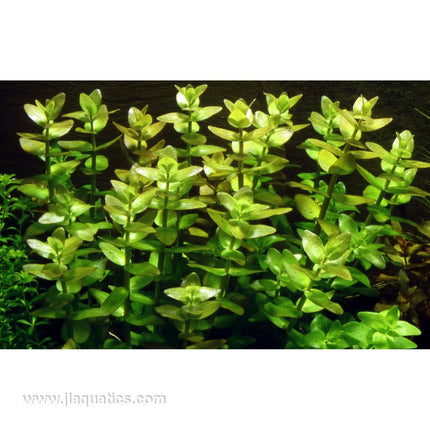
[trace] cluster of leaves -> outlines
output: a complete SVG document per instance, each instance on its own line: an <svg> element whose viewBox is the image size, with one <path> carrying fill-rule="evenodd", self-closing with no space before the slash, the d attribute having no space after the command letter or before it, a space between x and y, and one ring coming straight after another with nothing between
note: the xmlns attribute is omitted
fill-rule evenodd
<svg viewBox="0 0 430 430"><path fill-rule="evenodd" d="M44 334L43 326L49 325L46 320L41 320L31 314L41 303L37 279L23 270L23 265L29 262L28 247L23 239L23 230L32 218L32 210L35 206L30 199L17 195L16 190L20 182L14 175L0 174L0 181L0 318L0 348L47 348L55 344L51 339Z"/></svg>
<svg viewBox="0 0 430 430"><path fill-rule="evenodd" d="M380 312L345 313L343 307L351 296L377 294L365 272L372 267L385 269L388 259L384 240L397 234L390 221L404 222L390 214L393 207L428 193L410 185L418 169L430 164L412 160L413 137L408 130L398 134L390 151L375 143L362 141L362 136L386 126L392 119L372 119L372 111L378 99L358 98L350 112L323 96L320 113L313 112L308 120L321 138L307 140L301 146L318 165L317 171L299 174L297 180L287 182L290 190L300 189L294 196L281 195L277 186L292 165L284 156L291 137L309 124L293 124L291 110L302 96L266 94L266 111L256 111L244 100L224 100L229 128L207 126L217 144L208 144L202 129L204 122L223 109L218 106L199 106L207 85L176 87L178 110L153 119L147 108L130 107L127 126L114 122L122 136L97 146L96 135L109 124L109 113L98 90L80 96L81 111L64 115L72 119L56 122L66 99L62 93L43 104L25 105L26 114L43 130L41 134L20 133L22 148L45 161L45 173L27 180L19 189L47 209L27 231L27 243L44 262L25 265L26 272L54 283L45 295L45 305L32 315L63 320L63 347L145 348L158 346L193 348L241 348L258 342L254 335L262 325L272 325L285 341L278 347L301 348L411 348L417 345L405 337L419 335L419 329L400 319L397 306ZM118 141L131 167L127 170L117 169L110 190L98 190L96 177L108 167L108 158L98 152ZM340 177L358 173L367 183L362 195L349 195ZM180 137L176 146L167 145L163 139L150 143L168 123L172 125ZM73 119L85 123L75 131L87 135L88 141L63 139L74 127ZM360 164L379 157L383 174L376 176ZM72 180L79 169L91 182L77 189ZM294 213L297 220L289 222L289 212Z"/></svg>
<svg viewBox="0 0 430 430"><path fill-rule="evenodd" d="M398 234L386 241L387 255L392 264L391 270L379 274L376 285L381 294L381 301L376 305L376 309L385 309L394 305L398 306L402 316L418 327L428 327L430 320L430 290L429 286L430 250L430 221L425 221L412 227L408 225L404 230L399 222L394 224Z"/></svg>

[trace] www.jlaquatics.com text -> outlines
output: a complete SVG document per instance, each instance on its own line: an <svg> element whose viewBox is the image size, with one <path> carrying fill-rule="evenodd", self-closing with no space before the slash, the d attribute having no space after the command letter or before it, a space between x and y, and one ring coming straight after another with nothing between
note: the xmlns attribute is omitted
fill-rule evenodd
<svg viewBox="0 0 430 430"><path fill-rule="evenodd" d="M83 406L102 405L164 405L167 403L167 399L166 395L160 394L120 394L112 392L99 394L84 394L68 392L60 394L24 394L22 395L24 403L28 405L48 405L68 406L79 405Z"/></svg>

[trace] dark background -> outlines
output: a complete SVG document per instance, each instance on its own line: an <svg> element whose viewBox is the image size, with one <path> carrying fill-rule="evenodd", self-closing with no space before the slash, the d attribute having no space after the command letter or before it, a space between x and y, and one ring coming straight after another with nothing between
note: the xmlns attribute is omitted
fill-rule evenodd
<svg viewBox="0 0 430 430"><path fill-rule="evenodd" d="M89 93L96 88L100 89L109 110L121 109L112 115L110 119L127 126L127 111L132 106L141 108L148 103L150 114L155 118L159 115L178 110L175 98L177 92L174 85L184 86L189 83L195 86L204 83L208 84L208 89L201 97L201 106L218 105L224 107L223 111L202 124L202 132L207 135L210 143L215 143L217 138L206 129L208 124L229 128L226 122L227 110L222 102L226 98L233 101L243 97L248 104L254 99L253 110L266 110L264 91L278 96L283 90L290 96L303 93L302 99L292 110L294 124L306 123L311 111L320 111L321 96L325 95L334 101L339 101L342 108L350 109L358 96L362 95L368 99L379 95L379 100L373 111L373 117L392 117L393 121L381 130L363 136L390 149L396 131L408 129L415 135L416 151L414 158L423 158L422 149L427 147L430 140L430 121L413 109L417 108L430 115L430 81L204 81L12 81L0 81L0 127L1 133L0 172L13 173L22 178L40 173L43 169L43 163L35 157L24 152L20 147L17 132L40 132L39 128L29 119L23 109L24 103L34 103L35 98L44 103L46 98L51 98L60 92L66 92L66 103L61 113L79 110L79 96L81 92ZM310 126L295 135L285 146L285 155L290 161L302 165L304 171L312 171L315 166L304 151L295 148L308 137L318 137ZM111 166L99 185L109 187L108 181L113 177L113 168L129 168L128 163L118 145L113 145L107 152ZM179 145L181 141L169 123L153 142L162 137L168 144ZM104 143L119 134L116 128L110 123L98 138L98 143ZM428 170L420 170L414 184L428 190L430 186L425 182L430 176ZM421 205L408 204L405 216L424 218ZM364 181L351 178L347 184L349 193L353 193L355 184L360 183L357 193L362 191ZM379 166L375 163L372 168L379 172ZM83 139L83 135L75 134L76 138ZM70 139L74 131L65 138Z"/></svg>

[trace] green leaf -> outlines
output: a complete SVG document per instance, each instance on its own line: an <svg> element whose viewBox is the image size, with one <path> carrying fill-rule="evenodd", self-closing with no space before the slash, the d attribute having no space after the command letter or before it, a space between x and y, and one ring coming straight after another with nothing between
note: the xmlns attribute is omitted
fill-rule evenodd
<svg viewBox="0 0 430 430"><path fill-rule="evenodd" d="M240 268L234 267L230 267L232 268L228 269L228 273L232 276L236 276L240 277L262 272L262 270L254 269ZM225 268L224 271L225 273Z"/></svg>
<svg viewBox="0 0 430 430"><path fill-rule="evenodd" d="M321 226L322 231L324 231L328 236L335 235L339 234L339 228L334 224L328 221L320 219L317 219L318 224Z"/></svg>
<svg viewBox="0 0 430 430"><path fill-rule="evenodd" d="M328 172L332 174L341 175L347 175L351 173L355 170L356 162L354 156L349 153L345 153L347 154L342 155L336 162L329 167Z"/></svg>
<svg viewBox="0 0 430 430"><path fill-rule="evenodd" d="M86 152L91 151L92 147L90 143L85 141L66 141L60 140L56 143L58 143L58 145L64 149L75 151Z"/></svg>
<svg viewBox="0 0 430 430"><path fill-rule="evenodd" d="M314 330L304 336L304 341L306 346L311 348L320 349L327 349L326 339L326 335L323 331L319 330Z"/></svg>
<svg viewBox="0 0 430 430"><path fill-rule="evenodd" d="M56 295L52 298L50 296L49 300L50 304L50 308L55 309L60 309L62 308L74 300L74 295L72 294L67 294L61 293Z"/></svg>
<svg viewBox="0 0 430 430"><path fill-rule="evenodd" d="M130 301L135 303L139 303L144 305L151 306L155 303L153 298L143 294L139 293L133 291L133 292L130 293Z"/></svg>
<svg viewBox="0 0 430 430"><path fill-rule="evenodd" d="M31 312L32 315L43 318L61 319L65 319L66 317L66 311L63 309L54 309L56 310L49 308L41 308Z"/></svg>
<svg viewBox="0 0 430 430"><path fill-rule="evenodd" d="M349 270L347 267L339 264L326 263L320 267L324 271L337 276L343 279L350 281L353 279Z"/></svg>
<svg viewBox="0 0 430 430"><path fill-rule="evenodd" d="M51 170L51 174L54 176L59 176L65 174L71 174L76 167L80 164L80 161L67 161L63 162L52 165Z"/></svg>
<svg viewBox="0 0 430 430"><path fill-rule="evenodd" d="M189 318L187 318L179 307L171 305L163 305L155 308L155 311L159 313L163 317L175 320L181 321L185 321Z"/></svg>
<svg viewBox="0 0 430 430"><path fill-rule="evenodd" d="M200 146L204 146L207 140L206 136L203 135L198 133L186 133L181 136L182 140L186 143L190 145ZM195 148L190 148L193 149Z"/></svg>
<svg viewBox="0 0 430 430"><path fill-rule="evenodd" d="M223 267L217 267L209 266L201 264L195 262L192 262L188 263L189 267L202 269L202 270L220 277L228 275L227 274L227 270Z"/></svg>
<svg viewBox="0 0 430 430"><path fill-rule="evenodd" d="M221 306L221 302L217 301L206 301L208 302L203 302L196 305L183 305L182 310L194 316L198 319L203 319L208 317L217 311Z"/></svg>
<svg viewBox="0 0 430 430"><path fill-rule="evenodd" d="M33 184L25 184L18 187L18 190L27 196L42 200L46 200L49 199L49 191L47 188L43 188Z"/></svg>
<svg viewBox="0 0 430 430"><path fill-rule="evenodd" d="M313 199L308 196L301 194L295 194L294 199L295 203L298 210L303 217L309 220L312 220L319 217L320 211L320 207Z"/></svg>
<svg viewBox="0 0 430 430"><path fill-rule="evenodd" d="M141 194L135 199L134 200L131 205L131 212L134 214L138 214L142 212L147 209L150 205L151 202L157 191L157 188L153 188L146 191Z"/></svg>
<svg viewBox="0 0 430 430"><path fill-rule="evenodd" d="M400 336L418 336L421 334L421 330L417 327L411 324L406 321L397 321L395 328L393 330Z"/></svg>
<svg viewBox="0 0 430 430"><path fill-rule="evenodd" d="M176 124L179 123L183 123L188 122L188 115L181 113L173 112L171 113L165 114L157 117L157 120L163 122Z"/></svg>
<svg viewBox="0 0 430 430"><path fill-rule="evenodd" d="M208 128L212 133L221 138L230 141L237 141L240 139L239 134L234 131L216 127L212 126L208 126Z"/></svg>
<svg viewBox="0 0 430 430"><path fill-rule="evenodd" d="M145 287L151 283L154 279L153 277L143 276L132 276L130 280L130 290L133 291L137 291ZM138 264L140 263L135 263Z"/></svg>
<svg viewBox="0 0 430 430"><path fill-rule="evenodd" d="M156 229L155 237L156 235L157 239L165 245L169 246L173 244L177 238L178 232L175 227L160 227Z"/></svg>
<svg viewBox="0 0 430 430"><path fill-rule="evenodd" d="M58 139L58 138L63 136L69 132L72 128L74 123L73 120L68 120L60 122L54 123L49 126L49 137L52 139Z"/></svg>
<svg viewBox="0 0 430 430"><path fill-rule="evenodd" d="M82 320L91 318L104 317L108 315L108 313L100 308L87 308L89 309L84 309L73 312L69 317L73 320Z"/></svg>
<svg viewBox="0 0 430 430"><path fill-rule="evenodd" d="M264 127L262 128L258 128L250 132L244 133L243 137L243 141L252 141L257 140L261 138L271 131L271 127Z"/></svg>
<svg viewBox="0 0 430 430"><path fill-rule="evenodd" d="M191 166L186 168L178 170L171 175L171 182L182 182L194 176L195 176L203 170L203 168L201 167L195 166Z"/></svg>
<svg viewBox="0 0 430 430"><path fill-rule="evenodd" d="M78 344L86 342L89 338L91 333L91 327L87 320L76 320L72 322L72 336L74 341Z"/></svg>
<svg viewBox="0 0 430 430"><path fill-rule="evenodd" d="M380 190L384 190L385 181L382 179L377 178L368 171L359 165L357 163L356 168L357 170L367 182L375 187Z"/></svg>
<svg viewBox="0 0 430 430"><path fill-rule="evenodd" d="M45 148L46 144L43 142L31 139L25 138L20 138L19 140L21 148L26 152L30 153L37 156L41 156L45 154Z"/></svg>
<svg viewBox="0 0 430 430"><path fill-rule="evenodd" d="M192 198L188 199L182 199L174 201L170 201L168 204L167 209L172 210L189 210L205 208L207 204L203 202L196 199L190 199Z"/></svg>
<svg viewBox="0 0 430 430"><path fill-rule="evenodd" d="M306 253L312 262L316 264L320 264L324 260L325 256L325 252L323 243L320 237L313 233L307 230L305 230L302 235L302 240L303 248Z"/></svg>
<svg viewBox="0 0 430 430"><path fill-rule="evenodd" d="M99 108L101 104L102 99L102 95L100 89L94 89L89 95L89 96L94 102L97 108Z"/></svg>
<svg viewBox="0 0 430 430"><path fill-rule="evenodd" d="M225 339L216 339L212 340L208 340L204 341L188 346L187 345L187 349L218 349L222 346L227 342Z"/></svg>
<svg viewBox="0 0 430 430"><path fill-rule="evenodd" d="M384 317L381 313L371 312L359 312L357 315L363 324L371 328L376 331L380 331L384 332L388 327L388 325Z"/></svg>
<svg viewBox="0 0 430 430"><path fill-rule="evenodd" d="M271 135L268 141L268 146L274 148L278 148L285 144L289 139L293 136L294 132L292 129L288 128L279 128L272 134Z"/></svg>
<svg viewBox="0 0 430 430"><path fill-rule="evenodd" d="M364 132L368 132L378 130L384 127L389 124L392 120L392 118L380 118L378 119L366 118L360 122L359 126L360 130Z"/></svg>
<svg viewBox="0 0 430 430"><path fill-rule="evenodd" d="M343 137L349 139L355 134L355 139L359 140L361 136L361 133L358 129L358 124L354 119L349 113L345 111L339 110L340 115L341 113L339 124L339 129ZM357 132L354 131L358 130Z"/></svg>
<svg viewBox="0 0 430 430"><path fill-rule="evenodd" d="M133 275L137 275L147 277L155 277L159 275L160 273L159 269L155 266L154 265L147 262L142 262L144 263L133 263L125 267L125 270Z"/></svg>
<svg viewBox="0 0 430 430"><path fill-rule="evenodd" d="M338 160L338 158L330 152L324 149L323 149L319 151L318 158L318 163L321 168L326 172L329 172L331 166L335 164Z"/></svg>
<svg viewBox="0 0 430 430"><path fill-rule="evenodd" d="M251 239L258 238L271 235L276 233L276 228L269 226L261 224L257 224L255 225L251 225L247 235L246 237L247 239Z"/></svg>
<svg viewBox="0 0 430 430"><path fill-rule="evenodd" d="M211 117L216 114L222 110L222 107L218 106L209 106L207 107L199 108L191 114L191 117L192 121L196 121L197 122L205 120Z"/></svg>
<svg viewBox="0 0 430 430"><path fill-rule="evenodd" d="M324 135L328 134L329 130L329 124L326 119L320 114L316 112L312 112L310 116L309 121L310 121L312 126L316 132L322 135Z"/></svg>
<svg viewBox="0 0 430 430"><path fill-rule="evenodd" d="M116 247L110 243L106 242L101 242L99 246L104 255L111 261L115 264L122 266L126 265L125 264L125 252L122 248L121 250Z"/></svg>
<svg viewBox="0 0 430 430"><path fill-rule="evenodd" d="M45 212L37 221L41 224L55 224L63 222L65 219L65 215L59 215L53 212Z"/></svg>
<svg viewBox="0 0 430 430"><path fill-rule="evenodd" d="M211 145L197 145L199 146L195 146L190 149L190 155L196 157L202 157L200 156L210 155L218 152L222 152L226 151L226 149L219 146Z"/></svg>
<svg viewBox="0 0 430 430"><path fill-rule="evenodd" d="M305 141L300 147L311 149L315 146L319 148L323 149L328 152L335 155L335 156L340 157L343 155L343 151L337 147L330 144L326 142L316 139L310 138Z"/></svg>
<svg viewBox="0 0 430 430"><path fill-rule="evenodd" d="M362 245L353 250L354 254L361 260L365 260L369 262L377 268L384 269L386 265L385 260L383 254L376 249L369 245Z"/></svg>
<svg viewBox="0 0 430 430"><path fill-rule="evenodd" d="M29 239L28 238L27 243L36 253L44 258L49 259L53 258L57 254L56 253L52 247L45 243L39 240L35 239Z"/></svg>
<svg viewBox="0 0 430 430"><path fill-rule="evenodd" d="M252 226L244 221L243 221L236 219L232 219L227 221L231 234L237 239L242 240L248 237L251 227Z"/></svg>
<svg viewBox="0 0 430 430"><path fill-rule="evenodd" d="M349 246L351 239L351 234L346 232L341 234L332 237L331 236L325 246L325 254L329 260L336 260L342 256L349 248Z"/></svg>
<svg viewBox="0 0 430 430"><path fill-rule="evenodd" d="M387 335L387 339L388 345L390 349L408 349L417 348L417 345L412 341L408 339L402 337L394 336Z"/></svg>
<svg viewBox="0 0 430 430"><path fill-rule="evenodd" d="M221 257L224 259L233 261L240 265L244 265L246 263L246 259L244 255L241 251L237 250L233 250L225 249L221 252Z"/></svg>
<svg viewBox="0 0 430 430"><path fill-rule="evenodd" d="M108 315L109 315L119 308L125 301L129 294L128 290L124 287L116 287L109 295L102 304L100 309Z"/></svg>
<svg viewBox="0 0 430 430"><path fill-rule="evenodd" d="M108 158L102 155L97 155L96 157L95 170L99 171L103 171L107 169L109 167L109 163ZM92 158L88 158L85 162L85 167L89 169L92 169Z"/></svg>
<svg viewBox="0 0 430 430"><path fill-rule="evenodd" d="M342 233L346 233L357 234L358 232L358 225L356 221L348 215L346 214L340 214L339 217L339 226L340 230Z"/></svg>
<svg viewBox="0 0 430 430"><path fill-rule="evenodd" d="M394 194L399 194L412 195L426 197L430 196L430 194L427 192L416 187L412 186L400 186L396 187L387 187L386 192Z"/></svg>
<svg viewBox="0 0 430 430"><path fill-rule="evenodd" d="M42 127L45 127L47 123L47 118L46 114L44 110L34 105L30 104L24 104L24 109L29 118L38 125Z"/></svg>
<svg viewBox="0 0 430 430"><path fill-rule="evenodd" d="M84 93L80 94L79 102L82 109L87 114L92 117L93 116L97 113L98 109L97 105L96 104L91 97Z"/></svg>
<svg viewBox="0 0 430 430"><path fill-rule="evenodd" d="M254 211L242 216L242 219L247 220L258 220L268 218L270 218L274 216L281 215L288 213L292 211L292 208L276 208L272 209L267 209L259 211L257 210Z"/></svg>
<svg viewBox="0 0 430 430"><path fill-rule="evenodd" d="M355 206L363 204L370 204L374 202L375 200L367 197L359 196L344 194L337 193L333 193L332 196L334 200L345 205L351 206Z"/></svg>
<svg viewBox="0 0 430 430"><path fill-rule="evenodd" d="M221 303L221 307L232 312L237 315L241 316L243 315L245 311L243 307L239 305L225 297L222 297L218 299Z"/></svg>
<svg viewBox="0 0 430 430"><path fill-rule="evenodd" d="M304 291L305 296L312 302L317 305L322 307L337 315L343 314L343 309L339 304L332 302L328 296L323 292L317 289L313 289Z"/></svg>
<svg viewBox="0 0 430 430"><path fill-rule="evenodd" d="M410 168L430 168L430 163L428 162L419 161L415 160L401 160L398 164L399 167Z"/></svg>
<svg viewBox="0 0 430 430"><path fill-rule="evenodd" d="M275 291L279 288L279 284L275 281L271 279L258 279L248 286L252 289L258 291ZM272 266L269 265L273 273L275 273Z"/></svg>
<svg viewBox="0 0 430 430"><path fill-rule="evenodd" d="M150 325L152 326L156 325L160 325L163 321L160 317L154 314L146 315L137 315L131 314L126 317L125 321L130 324L136 326L141 327Z"/></svg>
<svg viewBox="0 0 430 430"><path fill-rule="evenodd" d="M166 177L164 173L163 173L159 170L155 168L147 167L137 167L135 170L138 174L143 176L153 181L165 181Z"/></svg>
<svg viewBox="0 0 430 430"><path fill-rule="evenodd" d="M72 338L69 338L66 342L62 347L61 349L76 349L76 344Z"/></svg>
<svg viewBox="0 0 430 430"><path fill-rule="evenodd" d="M369 327L356 321L352 321L343 325L342 330L343 328L344 335L346 335L349 343L353 345L356 344L360 344L366 347L371 342L374 331Z"/></svg>
<svg viewBox="0 0 430 430"><path fill-rule="evenodd" d="M63 277L63 281L67 282L72 281L76 281L81 279L94 273L97 269L96 267L76 267L70 269L65 273Z"/></svg>
<svg viewBox="0 0 430 430"><path fill-rule="evenodd" d="M298 310L292 301L287 298L283 297L278 297L273 302L269 302L265 303L263 307L264 311L273 316L278 317L295 318L299 318L304 314L299 310Z"/></svg>

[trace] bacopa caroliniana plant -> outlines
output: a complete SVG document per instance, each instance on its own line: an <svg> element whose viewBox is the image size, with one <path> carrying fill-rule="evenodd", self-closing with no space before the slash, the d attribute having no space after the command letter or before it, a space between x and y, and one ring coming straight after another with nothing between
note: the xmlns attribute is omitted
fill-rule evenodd
<svg viewBox="0 0 430 430"><path fill-rule="evenodd" d="M377 98L368 100L361 95L349 111L324 96L321 102L321 113L312 112L309 121L319 138L310 138L300 145L317 166L294 177L288 154L289 141L310 124L293 124L291 109L300 101L301 96L266 94L266 108L253 110L254 102L223 100L227 111L227 128L207 126L208 120L223 109L219 106L200 106L207 85L176 87L179 111L161 115L154 121L147 106L128 110L128 126L114 123L121 136L98 146L95 136L109 124L109 113L99 90L80 96L81 111L64 115L73 119L58 121L66 96L61 93L44 104L24 105L29 117L43 130L40 134L20 132L22 148L42 160L46 168L41 175L26 180L20 191L36 200L45 211L27 232L27 243L43 261L25 266L26 271L53 284L45 293L45 306L33 312L35 316L63 320L62 336L66 348L156 348L239 348L258 343L255 334L261 326L271 325L281 341L278 348L411 348L417 345L408 337L420 335L420 329L400 319L399 307L394 306L381 312L362 311L355 314L343 311L354 296L378 294L366 272L372 267L382 271L388 263L385 239L399 235L392 222L408 222L392 214L393 208L427 193L411 185L418 169L430 167L429 163L413 160L414 138L408 130L398 132L390 149L363 138L390 123L390 118L372 118ZM99 152L119 141L130 167L116 170L109 190L98 190L96 177L108 167L108 158ZM361 194L348 194L341 177L352 175L365 181ZM178 140L151 142L168 124L173 124ZM382 172L378 177L365 167L367 159L380 159ZM75 131L87 136L87 140L67 139L75 120L85 123ZM80 173L89 178L89 183L77 188L72 179ZM208 145L206 127L217 143Z"/></svg>

